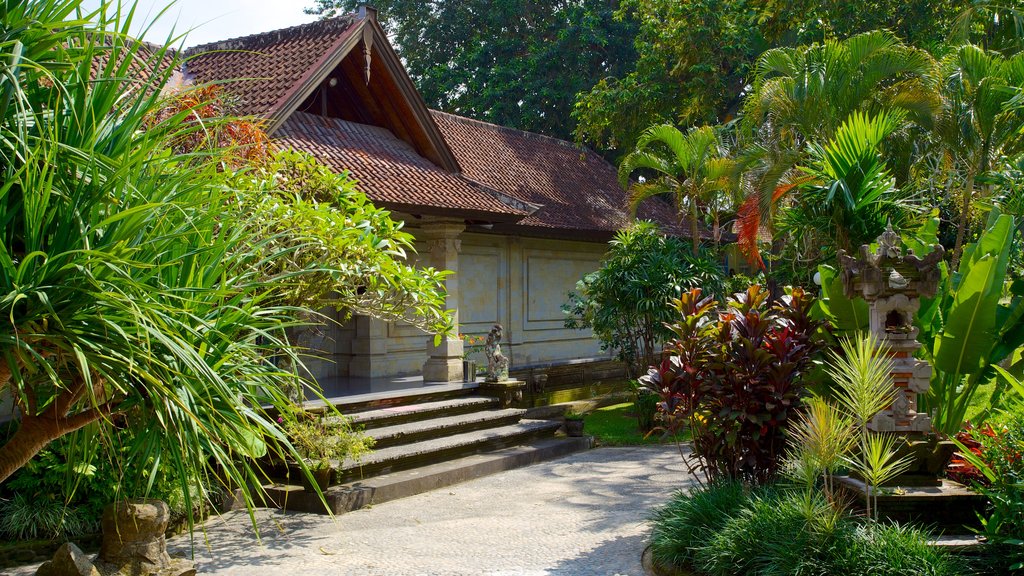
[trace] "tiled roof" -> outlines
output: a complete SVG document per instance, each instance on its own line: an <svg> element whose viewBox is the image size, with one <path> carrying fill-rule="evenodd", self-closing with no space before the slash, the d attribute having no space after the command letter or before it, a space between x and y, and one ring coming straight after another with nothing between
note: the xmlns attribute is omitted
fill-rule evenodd
<svg viewBox="0 0 1024 576"><path fill-rule="evenodd" d="M300 112L291 114L274 135L275 143L309 153L337 171L349 170L360 183L360 187L373 201L394 209L398 209L425 208L434 213L442 213L446 210L456 210L486 218L514 220L526 213L501 202L495 197L455 174L449 173L418 154L410 145L396 137L386 129Z"/></svg>
<svg viewBox="0 0 1024 576"><path fill-rule="evenodd" d="M601 232L616 231L630 222L625 193L618 183L616 169L598 155L561 140L486 123L432 110L434 119L454 153L466 177L483 185L526 202L543 205L541 209L519 221L516 225L537 228ZM638 217L653 219L674 228L671 207L658 201L651 201L641 207Z"/></svg>
<svg viewBox="0 0 1024 576"><path fill-rule="evenodd" d="M231 80L225 87L238 101L235 112L247 115L268 116L277 111L277 107L330 57L354 29L354 16L348 15L283 29L194 47L186 51L186 72L198 83Z"/></svg>

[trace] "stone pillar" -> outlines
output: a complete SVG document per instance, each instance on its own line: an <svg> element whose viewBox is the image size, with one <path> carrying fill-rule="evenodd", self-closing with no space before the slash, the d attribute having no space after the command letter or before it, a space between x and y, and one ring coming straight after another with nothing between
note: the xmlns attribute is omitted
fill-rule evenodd
<svg viewBox="0 0 1024 576"><path fill-rule="evenodd" d="M366 316L358 315L353 318L355 325L355 336L352 342L351 358L349 364L349 376L371 378L388 376L387 355L388 351L387 330L387 322Z"/></svg>
<svg viewBox="0 0 1024 576"><path fill-rule="evenodd" d="M427 255L427 264L439 270L448 270L452 272L445 280L444 285L446 292L446 308L453 312L455 326L459 325L458 309L459 297L459 252L461 248L460 234L466 229L462 220L432 219L423 224L419 239L426 243ZM429 357L422 370L424 382L455 382L463 380L463 368L462 364L463 342L454 336L442 340L436 347L433 336L428 340L427 349Z"/></svg>

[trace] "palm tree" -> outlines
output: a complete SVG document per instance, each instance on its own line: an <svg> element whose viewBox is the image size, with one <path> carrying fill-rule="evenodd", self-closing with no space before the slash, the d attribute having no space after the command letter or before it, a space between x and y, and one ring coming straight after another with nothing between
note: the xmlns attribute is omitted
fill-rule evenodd
<svg viewBox="0 0 1024 576"><path fill-rule="evenodd" d="M743 106L744 162L748 167L743 181L749 193L740 214L740 243L755 257L757 236L763 227L772 228L779 204L806 179L796 167L807 160L808 144L827 142L855 111L875 114L884 110L902 110L908 126L930 127L941 106L934 80L935 62L928 53L905 45L888 31L872 31L841 40L790 48L777 48L765 52L757 61L752 89Z"/></svg>
<svg viewBox="0 0 1024 576"><path fill-rule="evenodd" d="M728 197L726 193L734 179L734 162L726 157L716 129L711 127L692 128L685 134L673 126L665 124L649 127L639 138L635 149L622 160L619 169L620 184L630 189L629 204L634 215L640 203L654 196L670 195L680 222L688 215L693 254L698 256L700 248L702 211L710 209L714 228L713 234L716 247L720 238L720 214ZM636 182L629 186L630 178L638 171L647 172L651 177L641 182Z"/></svg>
<svg viewBox="0 0 1024 576"><path fill-rule="evenodd" d="M300 383L298 373L278 368L281 357L301 366L287 331L307 323L310 311L292 305L315 306L304 283L320 283L320 292L338 291L347 305L390 313L412 309L443 324L443 298L435 288L436 272L421 275L401 262L413 240L350 185L338 188L338 180L318 180L320 188L308 190L292 177L287 190L275 189L276 174L262 170L231 171L232 150L213 144L181 151L182 142L206 142L229 117L192 121L208 102L194 97L192 105L174 108L165 94L177 57L172 51L149 46L127 36L135 10L103 1L94 13L82 13L82 0L34 0L3 4L4 33L0 35L0 316L0 390L10 394L17 409L14 434L0 447L0 483L52 440L88 428L88 442L109 431L115 419L135 435L125 452L108 451L120 469L148 475L168 466L178 471L186 501L192 484L224 482L241 489L248 503L263 479L252 458L273 450L302 462L270 415L293 408L286 393ZM365 284L331 285L335 278ZM326 189L331 199L316 198Z"/></svg>
<svg viewBox="0 0 1024 576"><path fill-rule="evenodd" d="M884 163L880 149L882 141L899 128L903 121L903 113L898 111L883 111L873 116L855 111L838 129L832 139L822 145L811 144L808 166L802 169L806 176L799 185L799 200L781 211L781 221L794 237L807 239L806 244L815 246L821 257L832 258L839 249L849 252L863 244L870 243L884 231L888 223L899 227L914 214L914 204L895 185L894 179Z"/></svg>
<svg viewBox="0 0 1024 576"><path fill-rule="evenodd" d="M982 197L991 196L989 185L980 190L976 189L977 179L989 176L990 171L1011 161L1024 150L1024 141L1020 133L1024 123L1024 114L1018 105L1020 90L1024 85L1024 53L1008 58L969 44L958 48L941 61L939 70L943 99L943 109L937 119L935 129L943 148L946 164L951 166L959 177L950 181L949 196L959 196L959 210L956 239L954 244L952 266L957 267L970 225L973 202L980 193Z"/></svg>

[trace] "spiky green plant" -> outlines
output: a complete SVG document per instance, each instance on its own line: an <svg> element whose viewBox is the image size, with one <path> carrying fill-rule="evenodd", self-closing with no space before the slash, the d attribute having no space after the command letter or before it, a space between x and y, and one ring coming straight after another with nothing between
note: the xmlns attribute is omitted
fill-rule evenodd
<svg viewBox="0 0 1024 576"><path fill-rule="evenodd" d="M359 198L336 198L337 208L359 233L332 235L350 242L334 251L344 257L326 263L304 261L300 266L279 266L297 254L316 251L323 236L310 229L296 231L241 209L257 205L267 190L234 177L226 160L231 151L217 146L182 152L174 146L232 119L212 118L195 123L194 105L164 114L177 54L130 38L135 7L102 0L95 11L83 10L83 0L34 0L0 3L4 24L0 39L0 316L0 392L9 393L17 408L18 429L0 449L0 483L52 440L96 421L102 432L116 423L135 432L126 454L117 452L118 469L149 477L150 486L161 468L171 466L182 483L186 509L193 509L190 486L217 483L240 491L251 507L253 488L266 480L253 459L273 450L302 462L269 412L290 406L285 391L299 378L295 371L279 369L278 359L301 364L287 332L308 322L310 311L288 305L296 284L313 275L347 279L370 275L381 253L398 258L401 245L377 234L386 215ZM423 302L437 302L427 290ZM342 293L359 291L346 285Z"/></svg>

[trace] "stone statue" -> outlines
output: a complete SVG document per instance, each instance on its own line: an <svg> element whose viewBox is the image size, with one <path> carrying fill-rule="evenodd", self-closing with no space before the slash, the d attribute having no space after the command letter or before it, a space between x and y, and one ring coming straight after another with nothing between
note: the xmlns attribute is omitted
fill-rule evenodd
<svg viewBox="0 0 1024 576"><path fill-rule="evenodd" d="M499 324L495 324L489 333L487 337L484 350L487 361L487 374L486 381L493 382L499 382L509 380L509 360L501 353L500 346L500 342L502 338L502 326Z"/></svg>

